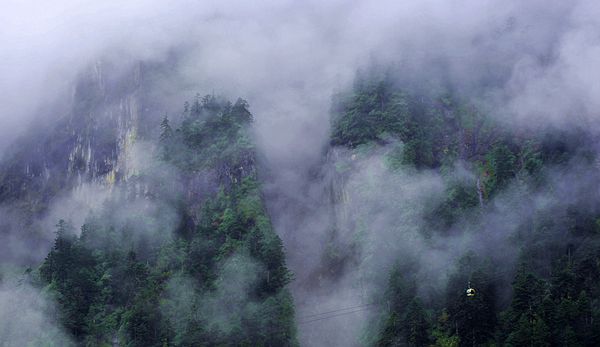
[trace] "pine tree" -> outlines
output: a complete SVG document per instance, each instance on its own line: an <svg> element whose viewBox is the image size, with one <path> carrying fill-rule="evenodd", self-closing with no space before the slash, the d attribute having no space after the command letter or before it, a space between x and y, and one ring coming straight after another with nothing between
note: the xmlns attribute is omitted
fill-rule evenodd
<svg viewBox="0 0 600 347"><path fill-rule="evenodd" d="M407 333L407 341L410 346L420 347L428 345L430 340L429 335L430 324L429 324L427 316L420 300L415 298L408 307L405 321L405 325Z"/></svg>
<svg viewBox="0 0 600 347"><path fill-rule="evenodd" d="M167 141L173 137L173 131L170 125L169 120L167 114L166 116L166 113L161 122L160 127L161 132L159 137L161 142L163 142Z"/></svg>
<svg viewBox="0 0 600 347"><path fill-rule="evenodd" d="M544 282L540 280L534 275L528 272L522 267L521 267L517 274L513 283L513 299L511 304L511 308L514 315L519 316L525 314L531 316L532 314L540 309L544 294L545 293Z"/></svg>
<svg viewBox="0 0 600 347"><path fill-rule="evenodd" d="M42 278L51 288L57 292L57 300L61 307L61 319L64 326L77 338L82 338L86 330L86 319L90 306L93 305L99 292L98 284L99 274L96 267L98 263L90 250L80 245L71 225L63 220L59 220L57 227L55 244L40 268L40 274Z"/></svg>

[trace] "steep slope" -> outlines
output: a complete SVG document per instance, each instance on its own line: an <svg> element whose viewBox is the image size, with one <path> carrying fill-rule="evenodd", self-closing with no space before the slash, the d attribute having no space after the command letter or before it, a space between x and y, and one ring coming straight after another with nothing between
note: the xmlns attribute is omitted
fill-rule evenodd
<svg viewBox="0 0 600 347"><path fill-rule="evenodd" d="M597 321L600 310L597 301L591 299L600 289L598 259L598 222L600 215L600 196L595 188L598 184L594 134L583 129L560 131L553 129L516 129L480 112L466 100L447 92L415 93L389 81L376 79L357 83L354 90L340 97L332 125L332 144L336 146L335 167L340 177L337 197L334 202L343 213L337 214L333 240L347 240L331 245L354 251L349 255L335 253L339 260L353 267L343 278L358 288L367 283L367 290L376 306L363 322L362 345L413 346L561 345L565 343L590 346L599 344ZM476 296L466 296L466 288L475 288Z"/></svg>
<svg viewBox="0 0 600 347"><path fill-rule="evenodd" d="M249 133L252 117L245 102L240 100L234 104L208 96L186 108L181 125L173 130L167 118L163 119L159 144L146 166L126 181L115 185L113 194L103 207L87 219L79 236L67 222L60 221L54 246L39 270L41 282L55 295L61 309L61 322L78 341L87 345L163 346L216 345L281 346L295 344L292 301L285 288L291 277L286 267L281 242L273 230L264 209L256 173L254 148Z"/></svg>
<svg viewBox="0 0 600 347"><path fill-rule="evenodd" d="M40 253L45 253L52 236L45 229L48 225L43 219L56 217L53 210L62 199L69 197L79 190L81 205L94 204L87 191L90 185L102 189L128 177L132 174L131 152L134 142L148 132L145 124L157 123L152 113L142 110L147 107L144 89L144 67L140 64L130 67L119 67L100 61L83 73L74 89L71 104L62 115L55 115L49 119L41 118L8 150L0 165L0 207L7 222L0 231L0 237L8 242L3 242L2 261L30 264L40 260ZM64 206L63 218L76 218L84 208ZM54 111L44 110L48 114Z"/></svg>
<svg viewBox="0 0 600 347"><path fill-rule="evenodd" d="M275 233L265 209L256 167L256 152L252 135L252 118L246 102L240 99L234 104L213 96L197 97L177 115L174 126L160 109L169 107L154 98L159 88L153 78L164 73L165 66L144 64L120 65L98 62L79 78L65 115L35 125L8 150L0 165L0 201L3 220L0 235L2 241L2 285L10 286L10 273L30 266L14 291L32 291L31 287L44 288L39 300L50 303L40 310L40 315L56 305L58 313L45 312L58 319L67 336L60 329L32 334L28 343L66 344L70 337L77 345L175 346L232 344L254 346L278 346L295 345L294 307L286 287L291 278L286 266L281 242Z"/></svg>
<svg viewBox="0 0 600 347"><path fill-rule="evenodd" d="M600 294L600 197L598 187L597 135L588 129L516 128L485 112L453 89L406 86L389 79L359 79L351 91L334 96L330 146L323 151L322 161L310 169L308 184L289 191L308 190L291 198L263 193L263 178L252 134L253 118L244 99L232 103L209 94L184 105L182 114L160 120L145 96L142 67L108 72L99 66L77 86L72 111L53 126L25 137L2 163L0 194L4 214L11 217L3 224L3 233L14 238L14 230L23 226L23 241L35 240L43 251L48 222L58 223L53 246L39 268L27 271L23 282L43 289L57 304L60 323L78 345L177 346L200 345L279 346L297 345L294 303L287 286L294 290L298 311L299 340L309 346L376 346L572 345L595 346L599 341L600 306L595 298ZM289 245L303 245L286 253L296 272L295 282L287 268L282 244L273 227L268 211L277 211ZM75 210L55 208L77 197L83 191L90 204L74 201ZM8 251L4 257L35 265L39 252L26 259ZM466 289L474 289L475 296L466 296Z"/></svg>

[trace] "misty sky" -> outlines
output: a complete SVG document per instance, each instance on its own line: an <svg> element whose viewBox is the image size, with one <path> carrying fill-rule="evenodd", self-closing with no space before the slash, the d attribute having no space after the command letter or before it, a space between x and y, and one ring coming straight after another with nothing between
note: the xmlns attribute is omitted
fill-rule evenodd
<svg viewBox="0 0 600 347"><path fill-rule="evenodd" d="M42 1L4 0L0 6L0 19L4 25L0 33L0 129L4 130L1 143L5 145L29 121L37 116L52 117L45 106L71 95L73 78L83 69L99 59L161 61L171 52L184 49L185 53L177 61L175 82L169 83L169 91L182 91L181 102L198 91L240 96L249 100L261 129L268 133L265 145L276 156L281 149L300 151L296 145L305 131L312 131L317 145L326 138L327 114L331 92L347 87L357 69L377 62L401 65L407 74L425 75L443 70L452 81L467 88L474 87L490 76L503 82L499 87L487 92L486 97L493 101L503 100L504 111L527 119L561 121L560 115L570 112L580 115L597 108L600 86L592 65L600 56L599 22L600 8L595 1L439 1L258 1L216 1L54 1L51 6ZM307 151L316 149L307 143Z"/></svg>

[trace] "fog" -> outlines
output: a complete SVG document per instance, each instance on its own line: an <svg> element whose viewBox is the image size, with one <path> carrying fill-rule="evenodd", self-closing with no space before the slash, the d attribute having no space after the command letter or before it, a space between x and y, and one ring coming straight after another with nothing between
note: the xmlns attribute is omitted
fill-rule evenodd
<svg viewBox="0 0 600 347"><path fill-rule="evenodd" d="M22 128L60 95L68 94L76 74L100 58L118 61L164 61L172 51L186 51L177 60L171 87L189 93L212 91L246 97L272 142L296 144L305 130L317 131L315 143L324 141L328 102L333 90L347 86L357 69L373 63L401 64L404 75L419 78L440 76L467 88L480 88L482 82L496 87L486 91L488 97L509 100L507 114L516 113L530 120L535 112L537 120L556 120L567 111L586 112L594 109L599 85L594 76L594 62L598 56L597 19L599 8L591 1L527 1L458 1L451 4L435 0L413 2L319 1L264 1L254 5L241 1L179 1L168 4L159 1L103 2L58 1L43 7L41 1L8 1L2 3L3 29L0 33L1 53L2 129ZM9 142L15 131L3 133L3 144ZM280 145L264 145L275 152ZM287 126L283 131L268 131ZM544 113L535 105L544 105Z"/></svg>
<svg viewBox="0 0 600 347"><path fill-rule="evenodd" d="M74 345L58 321L56 309L51 300L46 294L26 283L7 282L2 284L0 288L0 342L3 346L12 347L36 344L47 344L65 346L70 346Z"/></svg>
<svg viewBox="0 0 600 347"><path fill-rule="evenodd" d="M354 287L364 270L345 269L339 276L315 286L314 273L319 273L331 226L344 220L332 221L331 212L339 208L328 199L328 189L340 189L329 166L351 154L334 157L327 150L332 95L350 89L357 72L387 66L396 78L410 84L414 82L449 85L467 96L497 119L516 128L565 128L575 124L597 130L600 88L598 65L600 58L600 5L593 1L465 1L263 1L259 2L235 1L57 1L53 2L5 0L0 6L0 150L4 150L27 126L62 116L62 105L70 103L77 78L99 60L125 65L139 61L160 66L165 72L150 86L163 112L176 113L196 92L246 98L256 119L256 135L263 167L264 187L275 229L284 241L289 266L297 279L291 284L299 316L368 302L368 292ZM401 215L403 226L416 228L422 223L417 195L445 188L437 173L401 173L394 192L410 197L411 206L388 206L373 213L371 201L362 201L375 227L381 222L381 230L399 222L397 212L417 206L410 216ZM300 326L301 341L308 345L349 345L348 333L368 318L361 314L349 321L343 319L326 327L330 336L321 339L322 330ZM364 175L383 158L376 152L357 167L343 187L351 192L371 175ZM55 204L51 217L79 208L83 192ZM377 233L369 246L401 241ZM434 269L454 255L442 252L428 255L429 259L438 259ZM402 249L383 250L384 262L391 264ZM336 243L344 246L350 243L341 232ZM457 249L466 249L465 240L456 240ZM378 198L391 203L384 191ZM377 175L389 181L383 168Z"/></svg>

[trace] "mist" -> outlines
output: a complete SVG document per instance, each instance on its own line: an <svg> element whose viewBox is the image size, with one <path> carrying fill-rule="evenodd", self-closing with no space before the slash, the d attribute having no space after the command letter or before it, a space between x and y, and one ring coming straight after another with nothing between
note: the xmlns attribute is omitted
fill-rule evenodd
<svg viewBox="0 0 600 347"><path fill-rule="evenodd" d="M445 77L452 83L470 90L491 85L485 92L515 105L502 113L518 113L531 121L555 121L565 111L593 111L598 86L591 70L598 53L595 17L599 8L589 1L559 2L534 1L529 3L486 1L477 3L460 1L451 5L432 0L423 2L381 3L329 1L325 2L260 2L258 6L240 2L203 2L181 1L171 4L135 1L128 4L60 1L45 9L36 2L7 1L3 3L2 60L2 115L2 129L20 129L60 96L68 96L76 74L99 59L108 59L124 65L133 61L166 61L169 54L175 52L178 57L169 88L190 93L206 90L229 95L242 95L250 101L263 129L275 143L300 139L291 128L316 131L321 140L309 142L321 145L326 135L327 110L332 92L348 86L357 70L373 64L398 64L403 75L421 79ZM525 103L546 105L544 112L526 107ZM284 132L272 131L291 123L295 125ZM282 146L264 144L273 152ZM290 133L283 139L274 137L276 133ZM11 135L6 132L4 143L9 143Z"/></svg>
<svg viewBox="0 0 600 347"><path fill-rule="evenodd" d="M56 318L56 307L52 299L27 283L8 282L3 284L0 290L0 301L1 305L0 314L0 342L5 346L19 346L37 344L46 344L66 346L74 346L73 342L62 328Z"/></svg>
<svg viewBox="0 0 600 347"><path fill-rule="evenodd" d="M371 302L371 296L379 291L399 253L414 256L428 274L417 275L427 279L438 278L433 290L443 287L447 273L445 265L454 261L467 248L486 254L490 245L501 246L497 256L515 262L508 238L526 218L518 215L518 208L505 211L505 206L523 206L532 200L559 203L542 195L496 198L496 208L461 224L465 229L476 228L477 221L511 220L509 224L494 221L482 240L452 236L434 241L421 239L415 231L423 227L423 209L428 199L442 193L448 184L438 172L389 171L384 162L387 148L371 151L364 155L329 148L332 98L335 94L350 91L358 73L382 70L403 85L456 90L504 125L516 130L582 127L597 135L600 85L597 63L600 59L600 6L592 1L438 1L263 1L255 4L243 1L127 1L56 1L50 6L41 1L6 0L0 6L0 77L0 152L4 158L11 144L30 127L46 124L67 114L78 80L101 61L127 72L139 63L156 66L158 71L145 87L158 110L139 112L178 115L185 100L190 100L197 92L247 100L256 120L255 131L269 213L286 249L287 262L296 279L291 284L298 316ZM88 214L111 196L112 187L94 182L53 201L41 228L47 230L60 218L68 218L79 228ZM300 342L308 346L350 346L357 340L350 334L373 318L363 313L318 326L300 325ZM322 275L324 256L332 245L340 248L355 246L359 259L349 259L336 275ZM51 228L44 236L36 256L29 255L28 244L16 240L11 262L19 263L42 259L53 237ZM369 230L381 230L356 241L350 216L363 215L370 223ZM349 172L341 182L333 166L341 162L350 162ZM454 173L472 184L474 179L472 168L457 168ZM365 196L362 185L374 181L389 182ZM3 221L12 225L18 218L11 215L11 206L2 206ZM160 225L160 230L172 230L179 221L168 212L167 226ZM129 162L134 162L152 150L136 148ZM356 200L330 200L330 190ZM378 261L365 260L369 254L380 254ZM366 273L376 273L380 278L361 278ZM360 287L360 283L372 283L373 288ZM448 249L439 249L435 243L444 243ZM334 241L330 229L338 228ZM14 240L12 231L6 239Z"/></svg>

